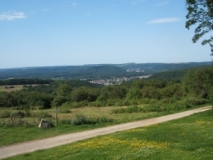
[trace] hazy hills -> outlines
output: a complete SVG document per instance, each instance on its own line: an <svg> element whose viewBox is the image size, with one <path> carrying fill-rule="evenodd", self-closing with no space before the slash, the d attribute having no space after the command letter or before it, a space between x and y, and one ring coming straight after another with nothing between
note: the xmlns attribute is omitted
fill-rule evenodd
<svg viewBox="0 0 213 160"><path fill-rule="evenodd" d="M43 78L47 79L51 78L76 79L89 79L106 78L129 77L136 76L151 75L164 71L168 71L185 69L195 67L203 66L207 66L212 64L212 62L192 62L188 63L143 63L139 64L137 63L115 64L96 64L92 65L72 66L59 66L37 67L16 68L8 69L0 69L0 79L17 78Z"/></svg>

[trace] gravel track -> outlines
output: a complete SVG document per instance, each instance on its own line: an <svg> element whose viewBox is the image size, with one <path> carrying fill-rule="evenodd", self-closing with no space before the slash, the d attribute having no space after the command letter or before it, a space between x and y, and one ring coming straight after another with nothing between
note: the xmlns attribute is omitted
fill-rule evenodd
<svg viewBox="0 0 213 160"><path fill-rule="evenodd" d="M0 147L0 159L6 158L9 157L16 155L21 154L32 152L39 150L51 148L62 145L67 144L81 140L82 140L94 137L108 134L126 130L141 127L147 126L172 120L173 120L191 115L195 113L207 111L208 110L212 108L210 107L203 107L201 108L195 109L178 113L159 117L157 118L152 118L144 120L122 124L107 127L96 129L74 133L63 135L58 136L50 138L43 139L20 143L8 146L2 147Z"/></svg>

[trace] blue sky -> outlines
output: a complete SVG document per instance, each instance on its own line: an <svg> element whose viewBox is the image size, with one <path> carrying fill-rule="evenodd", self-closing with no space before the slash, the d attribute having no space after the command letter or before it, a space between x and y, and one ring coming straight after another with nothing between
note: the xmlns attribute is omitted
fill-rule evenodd
<svg viewBox="0 0 213 160"><path fill-rule="evenodd" d="M1 33L0 38L0 68L7 68L37 66L75 65L94 64L117 64L134 62L137 63L160 62L167 63L192 62L211 61L210 50L209 46L202 46L199 41L197 44L192 43L193 29L187 30L185 27L186 15L185 0L0 0L0 29Z"/></svg>

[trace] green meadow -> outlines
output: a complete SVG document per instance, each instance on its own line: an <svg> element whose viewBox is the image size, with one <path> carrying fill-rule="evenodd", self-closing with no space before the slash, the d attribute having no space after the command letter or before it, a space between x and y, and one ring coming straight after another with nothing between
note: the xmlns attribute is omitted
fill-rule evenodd
<svg viewBox="0 0 213 160"><path fill-rule="evenodd" d="M68 109L64 108L59 108L57 118L58 116L58 124L59 125L55 126L55 116L54 109L40 110L30 110L30 115L28 116L11 119L10 115L20 116L22 113L26 115L26 110L12 110L5 108L0 110L0 146L10 145L11 144L38 139L42 139L59 135L64 134L97 128L117 124L133 121L145 119L153 117L157 117L162 115L169 114L169 112L160 112L162 113L154 112L149 112L145 113L141 112L125 113L113 113L116 111L121 109L124 111L128 111L134 107L114 107L89 107ZM42 118L44 118L53 124L54 126L46 129L38 128L39 123ZM78 122L83 122L88 121L88 123L76 124L71 124L72 121L77 119L77 115L79 115L81 119L78 119ZM136 108L143 108L141 106ZM5 117L10 116L7 118L2 118Z"/></svg>
<svg viewBox="0 0 213 160"><path fill-rule="evenodd" d="M23 159L28 160L38 159L48 160L55 159L66 160L70 159L87 160L140 160L142 159L157 160L208 160L213 159L213 111L210 110L205 112L192 115L188 117L164 123L141 128L134 129L103 136L98 137L62 146L51 149L45 150L41 150L31 153L21 155L9 158L6 160L21 160Z"/></svg>

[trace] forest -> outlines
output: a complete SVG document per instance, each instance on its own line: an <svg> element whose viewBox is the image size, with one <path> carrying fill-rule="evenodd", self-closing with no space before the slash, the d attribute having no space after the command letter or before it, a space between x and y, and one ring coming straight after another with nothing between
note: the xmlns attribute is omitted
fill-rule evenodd
<svg viewBox="0 0 213 160"><path fill-rule="evenodd" d="M169 71L186 69L188 68L206 66L211 65L212 62L192 62L190 63L143 63L139 64L135 63L119 64L105 64L74 66L57 66L35 67L16 68L4 69L0 69L0 80L19 78L36 79L40 78L43 79L98 79L107 78L130 77L147 75L151 75L165 71Z"/></svg>
<svg viewBox="0 0 213 160"><path fill-rule="evenodd" d="M137 79L117 85L104 86L92 84L84 80L59 80L55 81L51 80L38 80L37 79L38 86L24 85L22 90L11 92L0 92L0 107L4 108L29 109L47 109L53 107L65 107L72 108L90 106L94 106L98 107L105 106L129 106L143 104L149 104L144 109L144 111L152 111L179 110L192 107L199 105L212 103L213 99L213 70L211 65L207 67L201 67L184 71L181 78L178 79L172 78L173 72L163 72L159 77L163 75L170 78L158 78L158 77L146 79ZM9 84L20 84L19 81L14 79L15 80L0 81L0 85ZM23 84L29 83L37 80L35 79L33 80L22 79Z"/></svg>

